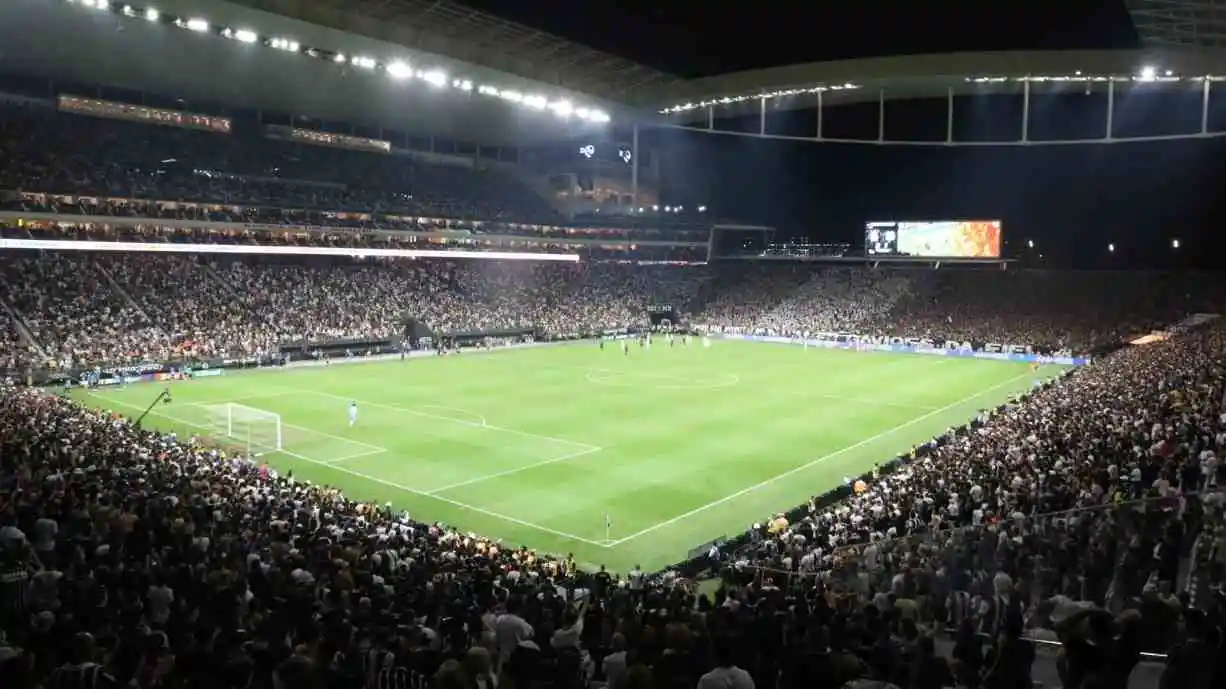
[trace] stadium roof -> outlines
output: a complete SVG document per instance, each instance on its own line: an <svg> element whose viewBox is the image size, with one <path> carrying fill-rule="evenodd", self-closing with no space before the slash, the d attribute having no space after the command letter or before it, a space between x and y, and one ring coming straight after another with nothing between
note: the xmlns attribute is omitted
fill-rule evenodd
<svg viewBox="0 0 1226 689"><path fill-rule="evenodd" d="M544 84L556 86L617 103L633 102L633 93L648 85L662 86L681 82L678 78L659 70L542 31L444 0L236 0L240 4L319 25L407 46L481 66L506 72Z"/></svg>
<svg viewBox="0 0 1226 689"><path fill-rule="evenodd" d="M1090 84L1109 81L1168 83L1226 77L1226 51L1186 48L1162 51L1121 50L1101 51L1011 51L899 56L796 65L734 73L656 89L650 96L660 111L676 116L690 113L696 116L712 106L724 114L730 111L756 111L764 97L772 110L814 106L819 90L825 103L834 105L879 99L883 90L886 99L945 97L952 89L955 95L1018 91L1026 81L1049 84Z"/></svg>
<svg viewBox="0 0 1226 689"><path fill-rule="evenodd" d="M490 145L519 145L590 135L608 126L588 113L611 114L617 104L576 89L580 73L612 79L621 69L615 59L560 46L527 33L519 45L530 52L533 44L552 52L556 78L544 82L544 71L532 78L512 73L492 49L485 56L446 37L456 30L513 46L510 34L476 30L463 16L453 20L462 28L428 29L430 22L417 21L412 32L391 22L354 14L352 5L299 2L258 2L266 11L222 0L85 0L5 0L0 3L0 72L56 82L57 88L89 89L99 85L181 99L183 110L243 108L378 129ZM625 67L626 78L645 80L649 75ZM432 20L440 27L452 21L439 16ZM402 76L394 70L411 66L414 72Z"/></svg>
<svg viewBox="0 0 1226 689"><path fill-rule="evenodd" d="M815 62L689 79L444 0L150 0L164 16L162 22L141 22L142 9L104 0L9 0L0 3L0 44L5 45L2 69L62 82L103 85L181 97L187 110L201 103L217 103L419 135L430 135L491 145L526 144L590 135L605 126L587 114L606 111L622 123L636 114L668 113L672 121L692 121L714 105L723 114L757 111L764 103L773 110L813 107L819 94L827 105L888 98L909 98L1017 90L1024 81L1080 82L1137 80L1146 66L1156 70L1156 81L1179 81L1226 74L1226 51L1212 50L1226 0L1128 0L1136 24L1159 51L1109 50L964 52ZM194 32L165 19L173 13L208 23L208 31ZM408 84L398 84L392 69L409 62L418 70ZM582 110L581 117L561 116L555 105ZM272 43L291 39L295 49L278 51Z"/></svg>
<svg viewBox="0 0 1226 689"><path fill-rule="evenodd" d="M1127 0L1127 6L1137 32L1144 43L1151 46L1177 46L1207 48L1226 48L1226 0Z"/></svg>

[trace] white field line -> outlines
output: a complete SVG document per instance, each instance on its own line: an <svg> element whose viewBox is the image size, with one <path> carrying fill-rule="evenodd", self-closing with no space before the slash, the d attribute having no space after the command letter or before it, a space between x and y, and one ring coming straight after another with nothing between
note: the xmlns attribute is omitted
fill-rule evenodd
<svg viewBox="0 0 1226 689"><path fill-rule="evenodd" d="M560 531L440 496L355 471L329 462L286 450L280 450L281 453L309 463L320 465L335 471L347 474L409 493L441 502L469 511L564 538L600 547L608 547L604 542L590 539ZM208 427L153 409L150 414L189 426L208 430ZM143 411L143 408L108 398L96 393L89 393L107 402L131 409Z"/></svg>
<svg viewBox="0 0 1226 689"><path fill-rule="evenodd" d="M388 452L387 448L304 427L282 423L283 428L293 429L368 449L360 455ZM145 407L131 404L97 392L89 392L90 395L111 404L143 412ZM201 429L214 430L209 426L189 421L179 417L159 412L155 409L149 412L153 415L158 416ZM192 403L177 406L188 407L206 407L209 403ZM272 395L250 396L246 398L282 396L282 394ZM355 456L344 456L341 460L355 458ZM291 393L287 392L283 395L298 394L297 392Z"/></svg>
<svg viewBox="0 0 1226 689"><path fill-rule="evenodd" d="M602 542L571 534L502 514L440 496L348 469L342 466L331 464L302 455L290 452L283 452L288 455L304 461L328 467L332 470L344 473L406 492L448 504L469 511L571 540L601 547L608 547Z"/></svg>
<svg viewBox="0 0 1226 689"><path fill-rule="evenodd" d="M448 416L433 414L415 409L401 407L394 405L312 390L302 389L298 393L320 396L338 400L354 401L361 405L384 409L401 413L453 423L476 428L515 435L522 437L565 444L585 450L594 451L602 449L600 446L549 436Z"/></svg>
<svg viewBox="0 0 1226 689"><path fill-rule="evenodd" d="M331 465L376 455L388 453L389 450L382 448L372 448L372 449L338 457L327 460L319 460L326 464Z"/></svg>
<svg viewBox="0 0 1226 689"><path fill-rule="evenodd" d="M234 396L230 396L218 399L196 399L191 403L198 406L203 405L235 403L264 398L271 399L301 394L297 390L286 389L278 392L267 392L256 394ZM171 391L174 392L173 386Z"/></svg>
<svg viewBox="0 0 1226 689"><path fill-rule="evenodd" d="M661 522L624 537L609 542L607 547L614 547L632 540L738 498L808 469L820 463L867 445L896 432L914 425L1004 387L1009 386L1033 374L1026 372L939 408L935 409L889 429L822 456L770 478Z"/></svg>
<svg viewBox="0 0 1226 689"><path fill-rule="evenodd" d="M367 448L373 452L388 452L387 448L329 433L317 430L312 428L282 423L283 428L301 431L326 438L343 442L348 444ZM199 407L210 406L206 403L192 403L184 406L190 406ZM296 392L284 394L300 394ZM115 403L123 404L116 401Z"/></svg>
<svg viewBox="0 0 1226 689"><path fill-rule="evenodd" d="M470 479L450 484L429 490L427 494L432 496L453 489L471 485L502 477L508 476L545 466L571 460L600 451L604 448L592 447L549 459Z"/></svg>

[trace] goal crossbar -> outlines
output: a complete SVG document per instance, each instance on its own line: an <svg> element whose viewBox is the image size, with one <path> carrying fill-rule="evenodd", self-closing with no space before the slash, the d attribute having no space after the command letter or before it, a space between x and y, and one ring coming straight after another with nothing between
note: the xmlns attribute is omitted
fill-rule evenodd
<svg viewBox="0 0 1226 689"><path fill-rule="evenodd" d="M209 421L208 426L213 434L243 445L251 456L283 450L283 427L280 415L270 411L235 403L204 405Z"/></svg>

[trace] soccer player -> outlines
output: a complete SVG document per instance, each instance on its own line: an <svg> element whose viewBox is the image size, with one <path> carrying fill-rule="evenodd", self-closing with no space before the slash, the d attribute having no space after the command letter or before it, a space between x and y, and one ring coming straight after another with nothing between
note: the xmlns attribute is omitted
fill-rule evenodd
<svg viewBox="0 0 1226 689"><path fill-rule="evenodd" d="M628 339L621 340L622 350L624 355L628 356L630 350L629 349Z"/></svg>
<svg viewBox="0 0 1226 689"><path fill-rule="evenodd" d="M602 352L605 348L605 339L602 335L598 340L599 342L599 348Z"/></svg>
<svg viewBox="0 0 1226 689"><path fill-rule="evenodd" d="M350 402L348 413L349 419L349 426L352 428L356 423L358 416L358 408L355 400Z"/></svg>
<svg viewBox="0 0 1226 689"><path fill-rule="evenodd" d="M711 346L711 341L709 337L704 335L702 342L704 348L710 348Z"/></svg>

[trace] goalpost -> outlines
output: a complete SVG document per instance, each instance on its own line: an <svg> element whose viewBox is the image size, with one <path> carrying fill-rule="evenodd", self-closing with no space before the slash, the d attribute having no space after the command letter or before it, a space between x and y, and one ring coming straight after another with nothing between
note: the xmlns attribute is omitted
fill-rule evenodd
<svg viewBox="0 0 1226 689"><path fill-rule="evenodd" d="M234 403L205 406L208 417L208 426L215 436L223 437L242 444L250 455L255 455L282 450L282 422L279 414L256 408Z"/></svg>

